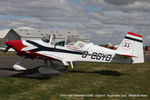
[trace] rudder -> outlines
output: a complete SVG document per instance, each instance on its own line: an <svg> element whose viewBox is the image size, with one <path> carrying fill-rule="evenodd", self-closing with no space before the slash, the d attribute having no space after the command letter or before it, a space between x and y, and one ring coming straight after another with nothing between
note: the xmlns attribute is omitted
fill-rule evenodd
<svg viewBox="0 0 150 100"><path fill-rule="evenodd" d="M144 58L143 45L143 39L142 35L137 34L132 32L128 32L127 34L119 46L117 50L120 54L126 55L130 55L132 58L132 63L142 63L144 62Z"/></svg>

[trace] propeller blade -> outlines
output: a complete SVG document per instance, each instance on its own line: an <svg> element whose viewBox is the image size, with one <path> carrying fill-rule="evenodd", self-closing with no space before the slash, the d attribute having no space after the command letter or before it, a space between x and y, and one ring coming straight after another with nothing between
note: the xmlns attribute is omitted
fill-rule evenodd
<svg viewBox="0 0 150 100"><path fill-rule="evenodd" d="M8 52L8 50L13 46L9 45L8 45L6 49L3 51L4 53Z"/></svg>

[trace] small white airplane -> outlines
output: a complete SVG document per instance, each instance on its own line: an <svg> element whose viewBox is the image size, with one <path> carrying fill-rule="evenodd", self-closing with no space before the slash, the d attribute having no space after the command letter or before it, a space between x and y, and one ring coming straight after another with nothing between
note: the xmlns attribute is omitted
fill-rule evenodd
<svg viewBox="0 0 150 100"><path fill-rule="evenodd" d="M64 66L68 66L70 62L70 64L73 69L73 62L81 62L79 61L86 62L96 62L115 63L126 63L130 64L137 63L143 63L144 61L143 48L143 40L142 35L137 34L129 31L121 43L116 50L114 50L96 45L92 44L94 43L89 43L79 39L73 36L67 36L65 40L57 42L55 40L56 38L54 34L50 35L51 36L44 37L40 40L15 40L7 41L6 44L8 46L4 52L8 52L9 48L13 48L17 53L18 55L24 57L20 61L13 65L14 70L25 70L27 69L23 67L19 64L23 62L25 58L38 59L42 59L44 62L44 66L38 69L40 73L45 74L50 74L59 73L59 71L55 67L51 61L58 61L62 62ZM48 64L47 60L51 62Z"/></svg>

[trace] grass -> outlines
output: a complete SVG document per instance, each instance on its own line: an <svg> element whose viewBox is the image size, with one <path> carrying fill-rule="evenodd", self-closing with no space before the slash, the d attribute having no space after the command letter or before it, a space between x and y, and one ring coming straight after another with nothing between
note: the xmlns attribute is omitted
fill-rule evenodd
<svg viewBox="0 0 150 100"><path fill-rule="evenodd" d="M15 51L11 51L4 53L3 50L0 50L0 56L12 56L16 55L16 52Z"/></svg>
<svg viewBox="0 0 150 100"><path fill-rule="evenodd" d="M69 66L69 71L68 73L60 74L59 76L55 76L47 79L43 79L12 77L6 77L0 78L0 100L77 100L75 99L83 100L81 99L88 100L121 100L150 100L150 63L140 64L132 64L134 65L126 64L115 64L95 63L83 63L79 64L76 64L74 69L72 71ZM122 94L126 97L110 97L115 95L119 96ZM129 97L130 94L134 94L138 95L135 97ZM100 97L93 97L93 95L96 95ZM142 95L138 98L137 96ZM145 97L141 97L143 96L147 96Z"/></svg>

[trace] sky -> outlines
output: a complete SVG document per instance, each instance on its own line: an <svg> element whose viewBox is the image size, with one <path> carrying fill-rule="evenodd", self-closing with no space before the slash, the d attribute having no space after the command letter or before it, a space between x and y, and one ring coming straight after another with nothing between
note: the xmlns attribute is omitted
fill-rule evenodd
<svg viewBox="0 0 150 100"><path fill-rule="evenodd" d="M106 44L111 43L115 45L118 45L122 40L128 31L129 32L133 32L138 33L143 35L144 41L144 45L150 45L150 0L0 0L0 29L7 29L21 27L29 27L41 29L68 30L76 31L80 33L81 34L87 35L91 37L91 41L96 44Z"/></svg>

